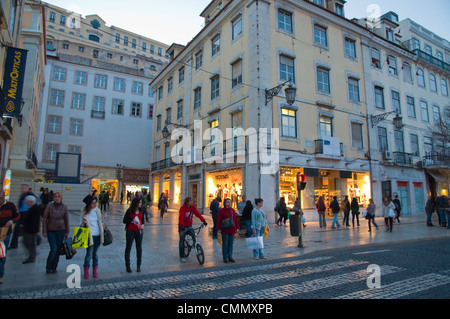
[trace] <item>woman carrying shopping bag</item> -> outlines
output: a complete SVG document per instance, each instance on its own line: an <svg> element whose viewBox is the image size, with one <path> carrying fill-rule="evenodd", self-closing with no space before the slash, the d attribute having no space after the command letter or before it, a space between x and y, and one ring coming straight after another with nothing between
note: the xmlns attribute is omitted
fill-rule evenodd
<svg viewBox="0 0 450 319"><path fill-rule="evenodd" d="M253 236L264 236L265 229L268 228L267 217L266 213L262 210L263 204L263 200L260 198L256 198L255 203L256 207L252 210L252 222ZM256 261L261 258L264 259L268 258L264 254L263 248L253 250L253 255Z"/></svg>
<svg viewBox="0 0 450 319"><path fill-rule="evenodd" d="M236 262L232 257L234 240L235 235L239 229L239 225L236 212L231 206L231 200L227 197L224 201L224 207L220 209L218 215L217 220L217 224L218 230L221 234L222 238L222 251L223 259L224 263L231 262Z"/></svg>
<svg viewBox="0 0 450 319"><path fill-rule="evenodd" d="M97 199L89 195L82 200L86 205L84 209L81 212L81 223L82 227L89 228L89 245L86 251L84 262L84 279L89 279L89 269L92 259L93 273L93 277L98 279L98 257L97 253L100 246L104 241L104 227L103 218L106 218L106 212L102 219L102 212L97 207Z"/></svg>

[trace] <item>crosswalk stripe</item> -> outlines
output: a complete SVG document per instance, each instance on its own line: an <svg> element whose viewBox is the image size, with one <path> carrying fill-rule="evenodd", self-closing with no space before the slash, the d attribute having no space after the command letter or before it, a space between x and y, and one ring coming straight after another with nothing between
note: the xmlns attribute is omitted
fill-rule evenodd
<svg viewBox="0 0 450 319"><path fill-rule="evenodd" d="M374 288L355 292L334 298L335 299L394 299L399 298L440 286L450 284L450 277L443 275L431 273L423 276L408 279L381 286L380 288Z"/></svg>
<svg viewBox="0 0 450 319"><path fill-rule="evenodd" d="M129 295L125 296L117 295L106 297L111 299L118 298L136 298L155 299L177 297L188 294L201 293L222 289L238 287L245 285L255 284L297 277L326 271L330 271L348 267L357 266L369 263L365 261L357 261L349 260L347 261L341 261L320 266L308 267L302 269L298 269L276 274L259 274L253 275L254 272L251 272L252 275L243 278L222 282L203 283L180 288L170 288L158 290L152 290L139 294Z"/></svg>
<svg viewBox="0 0 450 319"><path fill-rule="evenodd" d="M293 267L308 263L326 261L334 258L330 256L324 256L322 257L311 258L299 260L291 260L283 262L270 264L262 264L254 266L250 266L233 269L220 270L203 273L193 274L188 274L169 276L165 276L151 279L133 280L128 280L120 282L108 283L103 283L86 286L79 288L71 288L48 289L37 291L27 291L5 295L0 295L0 299L11 299L46 298L58 296L82 294L92 292L96 292L107 291L113 289L125 289L129 287L139 287L145 285L156 285L169 284L184 281L207 279L223 276L264 270L268 270L286 267Z"/></svg>
<svg viewBox="0 0 450 319"><path fill-rule="evenodd" d="M290 284L262 290L239 294L222 299L275 299L284 298L295 295L332 287L352 282L363 281L367 280L368 274L366 270L357 271L333 276L327 277L305 282L298 284ZM392 266L381 266L382 273L383 275L397 272L404 269Z"/></svg>

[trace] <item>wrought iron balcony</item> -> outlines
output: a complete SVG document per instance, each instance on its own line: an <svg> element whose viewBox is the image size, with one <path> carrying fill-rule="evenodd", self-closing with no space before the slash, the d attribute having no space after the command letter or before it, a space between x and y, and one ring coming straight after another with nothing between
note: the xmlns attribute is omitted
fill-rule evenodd
<svg viewBox="0 0 450 319"><path fill-rule="evenodd" d="M423 161L424 167L443 167L450 168L450 155L441 153L428 153L423 157Z"/></svg>
<svg viewBox="0 0 450 319"><path fill-rule="evenodd" d="M152 171L156 171L165 169L179 165L180 165L179 163L175 163L171 158L167 158L153 163L151 165L151 169Z"/></svg>
<svg viewBox="0 0 450 319"><path fill-rule="evenodd" d="M445 72L450 72L450 64L446 63L443 61L425 52L418 49L416 49L412 51L420 58L435 66L439 67L441 69L447 71Z"/></svg>

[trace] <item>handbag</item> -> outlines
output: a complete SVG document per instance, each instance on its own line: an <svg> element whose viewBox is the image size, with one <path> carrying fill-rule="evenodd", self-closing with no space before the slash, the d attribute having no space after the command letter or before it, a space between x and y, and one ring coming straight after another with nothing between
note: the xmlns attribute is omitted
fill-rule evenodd
<svg viewBox="0 0 450 319"><path fill-rule="evenodd" d="M72 248L77 248L75 249L82 248L88 248L89 244L89 228L85 227L74 227L74 233L72 239Z"/></svg>
<svg viewBox="0 0 450 319"><path fill-rule="evenodd" d="M4 258L6 255L6 247L4 243L5 242L0 242L0 258Z"/></svg>
<svg viewBox="0 0 450 319"><path fill-rule="evenodd" d="M231 217L222 220L221 223L221 229L226 230L224 229L229 229L234 227L233 216L229 216Z"/></svg>
<svg viewBox="0 0 450 319"><path fill-rule="evenodd" d="M68 260L72 259L75 254L77 253L76 249L73 249L72 246L72 239L70 238L68 238L64 240L60 248L60 255L65 255L66 259L67 260Z"/></svg>
<svg viewBox="0 0 450 319"><path fill-rule="evenodd" d="M113 236L111 232L107 227L105 224L104 229L104 237L103 246L105 246L110 245L113 241Z"/></svg>
<svg viewBox="0 0 450 319"><path fill-rule="evenodd" d="M249 250L260 249L264 248L263 239L263 237L262 236L258 236L256 237L252 237L246 238L246 241L247 247Z"/></svg>

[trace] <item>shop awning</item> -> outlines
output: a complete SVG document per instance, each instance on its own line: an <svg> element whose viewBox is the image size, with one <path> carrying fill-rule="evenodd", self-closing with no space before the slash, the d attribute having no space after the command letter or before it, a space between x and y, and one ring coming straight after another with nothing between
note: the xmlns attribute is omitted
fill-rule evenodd
<svg viewBox="0 0 450 319"><path fill-rule="evenodd" d="M448 183L448 179L439 172L433 171L427 171L427 173L431 175L436 181L436 182L447 183Z"/></svg>

